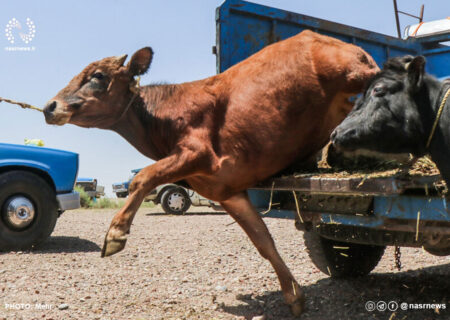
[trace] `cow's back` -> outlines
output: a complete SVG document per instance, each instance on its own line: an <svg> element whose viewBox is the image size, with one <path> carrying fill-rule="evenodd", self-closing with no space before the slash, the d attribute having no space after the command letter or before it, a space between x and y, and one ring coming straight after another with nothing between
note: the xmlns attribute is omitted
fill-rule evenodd
<svg viewBox="0 0 450 320"><path fill-rule="evenodd" d="M231 154L243 164L232 163L234 168L251 166L256 180L263 179L287 166L297 159L307 158L318 151L328 140L329 135L352 108L346 99L362 90L364 83L377 72L378 68L372 58L360 48L307 30L297 35L269 46L217 76L220 80L218 87L222 96L227 96L220 101L226 101L224 126L220 129L221 145L220 149L224 155Z"/></svg>

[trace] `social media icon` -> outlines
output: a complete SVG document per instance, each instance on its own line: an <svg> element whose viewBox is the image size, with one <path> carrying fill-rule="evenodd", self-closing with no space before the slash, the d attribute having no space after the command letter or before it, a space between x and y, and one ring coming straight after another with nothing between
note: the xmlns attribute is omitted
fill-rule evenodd
<svg viewBox="0 0 450 320"><path fill-rule="evenodd" d="M375 302L371 301L367 301L365 305L366 310L370 312L374 311L376 307L376 306Z"/></svg>
<svg viewBox="0 0 450 320"><path fill-rule="evenodd" d="M400 308L403 310L407 310L408 309L408 305L405 301L404 303L401 303Z"/></svg>
<svg viewBox="0 0 450 320"><path fill-rule="evenodd" d="M389 311L393 311L393 312L397 310L398 308L398 303L395 301L390 301L388 304L388 309Z"/></svg>
<svg viewBox="0 0 450 320"><path fill-rule="evenodd" d="M387 303L383 301L379 301L376 306L377 310L380 311L385 311L387 308Z"/></svg>

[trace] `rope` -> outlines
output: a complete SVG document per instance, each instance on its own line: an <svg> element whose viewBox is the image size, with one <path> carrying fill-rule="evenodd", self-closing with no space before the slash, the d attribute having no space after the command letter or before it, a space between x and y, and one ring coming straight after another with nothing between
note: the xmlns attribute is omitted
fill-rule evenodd
<svg viewBox="0 0 450 320"><path fill-rule="evenodd" d="M292 191L294 198L296 206L297 213L300 221L302 223L304 223L304 219L303 221L300 211L300 209L297 196L295 191L293 189Z"/></svg>
<svg viewBox="0 0 450 320"><path fill-rule="evenodd" d="M133 94L133 95L128 104L117 121L114 123L116 123L123 119L125 115L134 101L137 96L139 95L140 91L140 76L139 76L130 84L129 89Z"/></svg>
<svg viewBox="0 0 450 320"><path fill-rule="evenodd" d="M271 211L272 207L273 194L274 192L275 181L273 181L272 184L270 196L269 206L268 209L262 212L259 213L263 215L264 215Z"/></svg>
<svg viewBox="0 0 450 320"><path fill-rule="evenodd" d="M43 110L39 108L29 104L21 102L19 102L12 100L0 97L0 103L3 101L7 103L18 105L24 109L29 109L36 110L42 112L43 112Z"/></svg>
<svg viewBox="0 0 450 320"><path fill-rule="evenodd" d="M442 113L443 109L450 94L450 88L449 88L444 96L437 113L436 118L429 136L428 141L427 139L426 149L428 149L430 145L436 129L438 123Z"/></svg>
<svg viewBox="0 0 450 320"><path fill-rule="evenodd" d="M130 87L130 90L133 94L133 96L119 119L119 120L123 118L124 114L126 113L134 100L139 93L140 87L140 77L137 77ZM23 108L24 109L30 109L35 110L43 113L43 109L41 109L32 105L26 103L20 102L13 100L0 97L0 103L4 102L17 105Z"/></svg>
<svg viewBox="0 0 450 320"><path fill-rule="evenodd" d="M415 30L412 34L411 37L415 37L419 29L423 24L425 22L420 22L416 29Z"/></svg>

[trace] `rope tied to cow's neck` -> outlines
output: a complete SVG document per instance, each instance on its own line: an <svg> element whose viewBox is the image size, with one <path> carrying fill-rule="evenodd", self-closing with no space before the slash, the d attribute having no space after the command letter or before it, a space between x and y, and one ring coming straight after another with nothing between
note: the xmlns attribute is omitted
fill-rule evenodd
<svg viewBox="0 0 450 320"><path fill-rule="evenodd" d="M116 123L123 119L125 115L140 92L140 76L137 76L131 84L130 83L129 90L134 94L125 108L121 115L115 123Z"/></svg>
<svg viewBox="0 0 450 320"><path fill-rule="evenodd" d="M4 102L12 104L18 105L24 109L30 109L38 111L43 112L43 110L39 108L32 105L26 103L20 102L13 100L0 97L0 103L4 101Z"/></svg>
<svg viewBox="0 0 450 320"><path fill-rule="evenodd" d="M436 129L443 111L445 105L448 98L450 94L450 88L448 88L440 104L436 117L434 122L429 136L426 145L426 149L428 149L430 145Z"/></svg>

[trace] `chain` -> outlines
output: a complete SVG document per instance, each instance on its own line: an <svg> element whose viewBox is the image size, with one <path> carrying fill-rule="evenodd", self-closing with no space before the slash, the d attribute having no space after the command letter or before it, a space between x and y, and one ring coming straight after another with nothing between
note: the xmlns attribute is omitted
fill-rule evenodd
<svg viewBox="0 0 450 320"><path fill-rule="evenodd" d="M401 269L401 255L400 248L399 246L395 246L394 257L395 255L395 265L398 271L402 270Z"/></svg>

